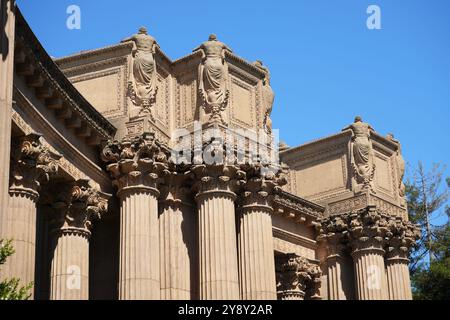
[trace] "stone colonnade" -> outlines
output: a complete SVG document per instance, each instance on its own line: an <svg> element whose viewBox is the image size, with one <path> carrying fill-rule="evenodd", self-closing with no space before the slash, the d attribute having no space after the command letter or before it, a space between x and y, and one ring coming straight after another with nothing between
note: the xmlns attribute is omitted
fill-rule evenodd
<svg viewBox="0 0 450 320"><path fill-rule="evenodd" d="M101 157L107 164L107 170L112 174L121 202L119 299L276 299L275 266L273 249L271 200L278 187L286 182L280 175L280 171L262 176L258 165L210 164L178 165L172 164L170 150L156 139L153 134L145 134L139 137L107 142ZM198 280L191 276L198 273ZM196 228L185 228L197 224ZM197 213L192 212L196 206Z"/></svg>
<svg viewBox="0 0 450 320"><path fill-rule="evenodd" d="M52 179L58 174L60 155L52 152L42 144L40 134L29 134L14 142L12 146L11 185L9 190L8 209L2 212L2 228L1 239L13 239L14 253L2 267L2 278L18 278L21 282L20 286L25 286L35 281L36 224L37 216L37 204L40 197L51 198L49 202L53 204L51 217L53 232L52 238L53 246L50 281L50 299L88 299L89 249L88 241L93 220L100 218L107 210L107 202L108 196L91 187L89 180L65 181L60 179L53 183ZM30 291L31 299L34 295L34 291Z"/></svg>
<svg viewBox="0 0 450 320"><path fill-rule="evenodd" d="M317 225L319 234L318 241L323 243L328 248L328 254L326 259L328 274L328 289L329 299L339 300L352 298L351 290L345 290L342 281L349 273L349 266L345 262L345 256L349 254L352 258L356 300L412 300L408 262L408 253L419 235L419 231L415 225L398 217L388 215L381 212L374 206L368 206L367 208L346 214L334 215L321 220Z"/></svg>

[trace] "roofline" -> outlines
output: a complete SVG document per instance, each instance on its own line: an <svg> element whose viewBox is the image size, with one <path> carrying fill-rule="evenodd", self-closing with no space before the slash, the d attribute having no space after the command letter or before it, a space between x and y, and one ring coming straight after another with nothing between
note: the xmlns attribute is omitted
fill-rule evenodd
<svg viewBox="0 0 450 320"><path fill-rule="evenodd" d="M20 35L25 39L27 44L33 49L33 53L52 78L59 84L78 107L78 112L83 113L92 125L92 122L100 128L108 137L113 137L118 129L112 124L98 111L90 104L66 77L55 62L46 51L26 21L18 7L16 7L16 33Z"/></svg>

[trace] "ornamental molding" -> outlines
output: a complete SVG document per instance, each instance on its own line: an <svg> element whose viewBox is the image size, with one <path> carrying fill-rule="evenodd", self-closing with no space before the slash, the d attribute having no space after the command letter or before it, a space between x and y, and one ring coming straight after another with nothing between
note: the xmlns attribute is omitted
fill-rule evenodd
<svg viewBox="0 0 450 320"><path fill-rule="evenodd" d="M53 152L64 154L59 161L59 166L72 176L75 180L84 179L91 179L103 186L107 187L111 184L107 175L99 166L94 163L83 154L78 151L71 143L58 132L54 128L34 107L32 104L17 87L14 87L14 96L15 102L12 117L14 121L24 134L30 134L39 131L44 138L41 139L43 145Z"/></svg>

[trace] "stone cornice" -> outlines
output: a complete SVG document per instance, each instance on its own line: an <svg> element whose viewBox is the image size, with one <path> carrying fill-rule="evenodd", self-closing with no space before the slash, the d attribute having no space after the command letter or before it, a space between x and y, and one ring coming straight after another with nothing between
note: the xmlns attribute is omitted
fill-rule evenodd
<svg viewBox="0 0 450 320"><path fill-rule="evenodd" d="M294 195L288 192L284 191L280 191L275 195L274 200L274 206L283 209L290 211L291 209L295 213L293 217L295 221L297 215L305 215L312 220L316 220L323 216L325 209L324 207L312 202Z"/></svg>
<svg viewBox="0 0 450 320"><path fill-rule="evenodd" d="M351 132L350 130L346 130L338 133L321 138L313 140L297 146L296 147L292 147L286 150L280 152L280 156L283 158L284 157L288 157L293 154L299 151L300 151L304 152L306 148L312 147L318 143L322 144L330 142L335 142L336 138L337 139L345 138L347 136L351 136Z"/></svg>
<svg viewBox="0 0 450 320"><path fill-rule="evenodd" d="M16 17L16 50L18 53L16 56L16 68L18 73L28 77L27 83L36 88L37 95L52 104L53 101L59 100L62 102L57 102L60 108L64 106L69 109L74 116L76 115L90 127L100 139L107 139L112 137L116 133L116 128L105 118L78 92L70 81L65 76L56 64L50 57L44 49L30 28L19 10L17 10Z"/></svg>
<svg viewBox="0 0 450 320"><path fill-rule="evenodd" d="M115 44L101 48L81 51L70 55L54 59L55 63L58 65L64 65L69 63L78 61L84 58L94 57L102 54L115 52L120 49L125 48L129 48L130 52L133 46L133 42L125 42L123 43Z"/></svg>

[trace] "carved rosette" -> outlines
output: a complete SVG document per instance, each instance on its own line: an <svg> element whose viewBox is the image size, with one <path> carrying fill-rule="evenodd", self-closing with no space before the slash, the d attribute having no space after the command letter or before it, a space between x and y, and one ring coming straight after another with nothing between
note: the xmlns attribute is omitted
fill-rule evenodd
<svg viewBox="0 0 450 320"><path fill-rule="evenodd" d="M19 143L14 149L12 153L12 171L10 193L24 194L30 197L35 201L38 199L41 184L48 182L51 175L56 174L58 170L58 162L61 156L51 151L47 148L43 146L40 140L41 135L37 134L30 134L20 139Z"/></svg>
<svg viewBox="0 0 450 320"><path fill-rule="evenodd" d="M56 199L53 205L56 215L54 220L55 232L63 234L73 234L85 237L90 237L93 220L99 220L107 212L109 195L103 193L96 189L91 187L88 180L78 180L77 182L59 187L60 192L55 195Z"/></svg>
<svg viewBox="0 0 450 320"><path fill-rule="evenodd" d="M164 172L168 172L168 160L170 156L170 152L167 146L158 141L153 133L145 133L134 138L126 138L121 141L108 141L102 152L102 160L107 163L107 169L113 179L113 183L118 189L119 195L131 189L139 188L148 190L159 196L158 186L161 182L161 178Z"/></svg>
<svg viewBox="0 0 450 320"><path fill-rule="evenodd" d="M313 299L321 299L319 292L321 285L321 279L322 273L319 266L311 263L305 258L292 253L282 256L277 262L278 271L277 274L277 287L278 295L281 300L302 300L306 297Z"/></svg>

